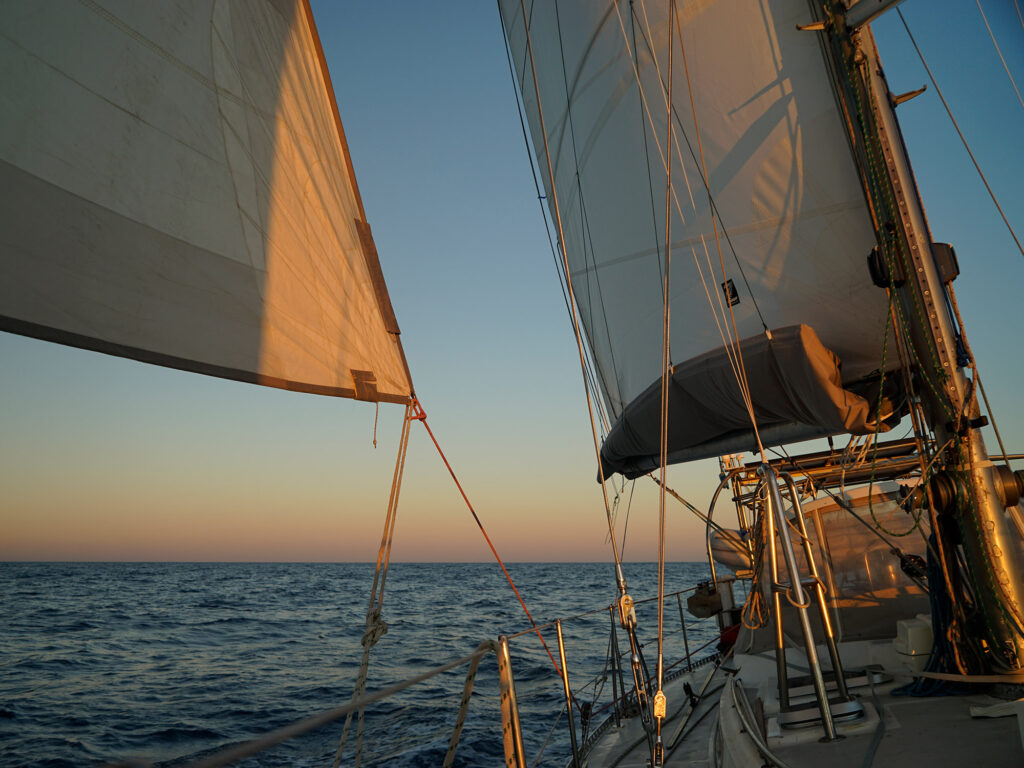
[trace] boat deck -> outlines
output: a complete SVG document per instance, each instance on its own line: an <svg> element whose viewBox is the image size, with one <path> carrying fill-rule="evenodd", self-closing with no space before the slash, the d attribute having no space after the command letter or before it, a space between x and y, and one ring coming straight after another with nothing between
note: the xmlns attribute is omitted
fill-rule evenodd
<svg viewBox="0 0 1024 768"><path fill-rule="evenodd" d="M883 766L926 765L976 765L988 768L1019 767L1024 765L1024 753L1018 722L1024 715L997 717L971 717L971 708L990 706L998 701L987 696L952 696L923 698L891 695L898 683L890 683L865 702L866 717L859 723L840 728L843 739L833 742L820 742L821 727L809 728L809 739L785 741L792 733L769 739L769 746L776 756L792 766L828 766L832 768L860 768L865 765ZM882 712L881 724L877 714L878 705Z"/></svg>
<svg viewBox="0 0 1024 768"><path fill-rule="evenodd" d="M713 665L706 665L666 682L664 689L668 702L669 716L663 726L663 742L666 746L666 766L684 766L695 768L706 768L711 765L709 757L709 742L717 721L718 700L723 687L723 673ZM592 768L645 768L650 765L650 751L644 729L639 717L622 720L619 726L612 724L588 754L586 764ZM685 690L686 682L697 693L711 677L710 682L703 696L695 708L691 708Z"/></svg>
<svg viewBox="0 0 1024 768"><path fill-rule="evenodd" d="M780 728L772 662L761 655L731 659L723 668L701 667L665 684L670 715L662 729L667 768L746 768L765 764L765 759L749 736L746 723L755 723L756 736L782 764L797 768L860 768L867 766L882 768L909 765L976 765L991 768L1024 767L1024 700L1010 703L982 694L961 696L913 697L895 693L910 679L904 674L872 684L863 674L850 690L863 707L863 716L836 725L841 739L824 743L820 724L797 729ZM650 749L639 717L608 726L585 760L589 768L645 768L650 765ZM683 688L686 682L697 692L713 674L702 698L692 712Z"/></svg>

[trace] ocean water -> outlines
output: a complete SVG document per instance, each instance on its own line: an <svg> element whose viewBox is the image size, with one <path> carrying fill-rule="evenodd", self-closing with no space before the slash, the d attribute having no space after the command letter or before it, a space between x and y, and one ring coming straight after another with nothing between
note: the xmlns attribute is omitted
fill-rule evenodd
<svg viewBox="0 0 1024 768"><path fill-rule="evenodd" d="M0 766L88 766L136 759L176 767L302 718L348 703L357 675L373 564L1 563L0 568ZM384 688L472 652L482 640L527 629L528 621L496 564L397 564L388 573L383 613L389 629L372 651L367 692ZM592 701L596 713L611 699L611 680L604 674L611 630L607 606L617 597L610 564L510 564L510 572L538 624L595 610L595 614L563 622L569 675L578 701ZM442 763L461 698L466 670L463 666L417 685L366 710L362 765L434 766ZM561 682L536 636L514 637L511 651L529 764L563 766L570 753ZM503 762L497 667L493 653L481 663L455 764L462 766L499 765ZM241 762L245 766L330 766L342 728L339 721ZM666 664L684 655L678 604L674 596L665 601ZM667 564L667 591L686 589L707 576L705 564ZM627 565L632 596L639 601L656 593L654 564ZM654 671L656 612L654 601L637 607L648 666ZM686 617L691 650L716 638L715 623ZM345 752L345 764L353 765L354 727ZM557 641L553 628L543 633L557 659Z"/></svg>

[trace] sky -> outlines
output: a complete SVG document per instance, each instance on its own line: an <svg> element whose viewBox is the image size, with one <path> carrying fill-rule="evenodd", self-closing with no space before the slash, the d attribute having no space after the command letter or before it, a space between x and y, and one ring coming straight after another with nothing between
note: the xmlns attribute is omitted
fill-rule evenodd
<svg viewBox="0 0 1024 768"><path fill-rule="evenodd" d="M536 200L494 3L473 1L342 3L314 0L313 6L365 206L397 315L414 383L431 425L498 550L506 561L599 561L611 557L576 349ZM0 333L0 560L367 561L376 557L403 409L293 393L174 371ZM1024 418L1015 398L1024 369L1020 348L1024 259L1005 230L929 83L928 92L898 108L935 239L955 244L963 273L954 285L992 405L1010 452L1024 452ZM1024 232L1020 137L1024 135L1024 107L1005 74L975 2L908 0L901 7L1011 223ZM491 559L489 550L420 424L411 439L392 557L401 561L474 561ZM874 26L892 92L912 91L928 80L892 12ZM651 482L637 482L630 509L624 560L652 560L656 553L657 495ZM1012 0L982 2L1011 73L1024 84L1024 28ZM672 560L701 559L704 528L679 506L669 506L667 557ZM713 460L669 469L669 483L699 507L706 507L718 478ZM618 514L620 533L626 519L628 487Z"/></svg>

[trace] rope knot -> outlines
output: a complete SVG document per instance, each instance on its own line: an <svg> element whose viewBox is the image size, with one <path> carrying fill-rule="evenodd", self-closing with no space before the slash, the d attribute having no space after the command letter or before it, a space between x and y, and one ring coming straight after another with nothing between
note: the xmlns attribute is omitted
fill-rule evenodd
<svg viewBox="0 0 1024 768"><path fill-rule="evenodd" d="M381 619L379 611L373 611L367 615L367 628L361 639L361 645L368 649L373 647L388 630L388 624Z"/></svg>

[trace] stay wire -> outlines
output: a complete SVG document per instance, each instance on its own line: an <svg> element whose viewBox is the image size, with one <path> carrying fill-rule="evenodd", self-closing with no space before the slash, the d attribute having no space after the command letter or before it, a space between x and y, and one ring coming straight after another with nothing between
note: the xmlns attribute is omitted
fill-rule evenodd
<svg viewBox="0 0 1024 768"><path fill-rule="evenodd" d="M659 504L658 564L657 677L658 693L662 694L664 677L663 647L664 643L664 591L665 569L665 516L666 504L665 481L668 447L668 406L669 382L671 378L670 311L671 236L672 202L672 146L673 130L671 113L673 74L673 57L674 47L670 27L668 58L668 107L666 112L667 135L666 140L667 152L665 208L665 255L661 381L661 398L659 460L660 481ZM675 15L675 0L669 0L670 15ZM659 745L662 718L658 717L658 737Z"/></svg>
<svg viewBox="0 0 1024 768"><path fill-rule="evenodd" d="M653 183L650 170L650 157L647 139L647 123L642 119L646 116L664 165L667 170L672 160L670 146L666 156L661 154L661 146L657 139L653 119L648 105L639 71L639 48L636 44L636 24L637 20L634 3L630 1L630 12L632 47L626 37L624 25L616 4L616 10L624 42L631 61L640 98L642 129L643 127L644 146L651 196L652 217L654 221L655 235L655 246L658 254L659 272L663 272L660 247L657 236L656 212L654 208L653 193ZM722 323L728 324L722 304L722 298L718 291L713 292L719 304L717 311L706 282L694 249L690 247L694 254L694 261L707 297L710 309L723 342L730 364L736 377L740 395L748 409L752 414L752 406L750 402L749 391L745 384L741 363L736 359L739 353L738 344L734 347L731 338L727 338L727 332L723 330ZM650 41L650 29L647 17L645 3L640 3L644 13L644 23L648 30L646 34L642 33L648 54L653 62L664 96L665 84L662 78L658 61ZM691 158L697 163L689 137L682 125L671 99L664 98L666 108L673 115L681 133L689 149ZM681 152L677 149L681 169L684 175L692 209L696 215L696 206ZM701 233L701 240L708 263L709 271L713 274L714 270L711 265L706 243ZM677 198L676 207L681 219L686 222ZM751 291L751 296L760 317L760 309ZM713 208L713 199L708 189L708 196ZM723 263L723 283L727 283ZM721 248L719 243L719 257L722 262ZM709 188L704 179L705 190ZM722 315L721 321L718 314L720 311ZM762 324L767 328L762 317ZM717 240L717 224L716 226L716 244ZM735 248L732 253L735 259ZM743 267L739 264L741 273ZM744 283L746 279L744 274Z"/></svg>
<svg viewBox="0 0 1024 768"><path fill-rule="evenodd" d="M1024 249L1017 235L1005 214L989 183L965 138L922 53L901 10L897 7L896 11L926 72L942 103L944 108L988 193L1022 256L1024 256Z"/></svg>
<svg viewBox="0 0 1024 768"><path fill-rule="evenodd" d="M387 625L381 617L385 586L397 518L398 504L404 472L412 414L412 403L406 405L397 457L389 499L365 621L365 631L361 640L363 650L357 680L353 690L352 701L358 700L365 694L371 650L387 630ZM340 764L355 711L350 711L346 717L332 766L337 768ZM354 764L358 767L361 762L364 719L364 709L359 707Z"/></svg>
<svg viewBox="0 0 1024 768"><path fill-rule="evenodd" d="M727 334L720 325L723 321L728 327L729 321L725 314L724 308L718 306L723 316L720 322L713 303L710 299L710 294L705 283L705 291L708 295L711 308L723 340L723 344L731 366L736 377L740 395L748 409L748 412L752 410L752 404L749 397L749 392L745 385L745 378L742 363L735 358L739 355L738 336L735 332L735 319L733 315L733 337L735 343L726 338ZM750 287L728 233L714 204L713 195L711 197L707 179L702 177L705 188L709 193L713 210L718 219L718 223L721 224L734 259L741 273L749 291ZM653 128L653 120L644 92L643 84L640 77L639 68L634 64L633 68L636 81L647 118ZM680 118L672 105L673 115L686 143L694 163L698 165L698 162L688 135L683 127ZM638 60L634 54L625 30L623 21L616 5L616 11L618 15L620 30L622 34L624 43L631 62ZM643 39L657 70L657 59L654 55L649 35L643 35ZM751 290L751 298L763 325L767 333L767 326L761 313L755 297ZM724 266L722 254L720 249L719 254L719 260L722 265L723 274L724 278ZM664 96L665 83L661 78L659 69L659 78ZM655 134L655 142L661 155L661 146ZM718 291L714 292L721 306L721 296ZM681 207L676 199L676 206L682 218ZM691 205L696 209L691 190ZM709 259L709 269L714 272ZM662 154L663 165L667 160ZM670 104L666 98L666 105ZM730 314L733 312L730 307ZM680 152L680 162L682 157ZM700 269L698 261L698 271ZM685 164L683 168L685 173ZM701 277L703 282L703 273Z"/></svg>
<svg viewBox="0 0 1024 768"><path fill-rule="evenodd" d="M701 177L708 195L709 207L714 208L714 203L707 179L708 177L697 113L679 19L677 13L674 20L680 44L694 124L700 155L700 163ZM739 362L742 379L741 385L745 391L748 411L753 432L756 439L760 455L764 459L764 450L758 428L741 348L732 300L728 302L733 329L733 333L736 338L736 355ZM724 257L719 237L716 217L712 216L715 239L721 266L723 280L726 280ZM751 295L765 331L769 331L752 292ZM681 131L686 137L686 132L681 127ZM672 101L670 97L669 102L671 110ZM734 252L738 267L739 262ZM751 288L747 283L748 292Z"/></svg>
<svg viewBox="0 0 1024 768"><path fill-rule="evenodd" d="M971 364L973 375L983 399L991 424L1003 457L1003 462L1009 470L1011 462L1005 457L1009 455L1004 444L995 415L988 399L973 352L967 339L963 321L952 285L948 285L949 301L952 308L958 325L960 329L960 338Z"/></svg>
<svg viewBox="0 0 1024 768"><path fill-rule="evenodd" d="M414 399L412 404L414 412L413 418L421 422L426 430L469 510L519 602L536 634L548 655L559 677L563 674L553 655L509 573L467 495L439 444L430 426L427 422L426 414L418 400Z"/></svg>
<svg viewBox="0 0 1024 768"><path fill-rule="evenodd" d="M644 118L646 102L641 98L639 105L646 167L647 171L654 240L658 261L658 272L663 274L664 268L662 261L661 247L657 231L657 214L654 196L654 187L647 133L647 122ZM630 29L633 41L631 56L635 73L639 73L639 49L636 43L636 21L632 0L630 0ZM638 88L642 97L642 90L640 86L639 75L637 75Z"/></svg>
<svg viewBox="0 0 1024 768"><path fill-rule="evenodd" d="M569 312L569 302L564 283L560 262L557 256L557 250L553 240L544 207L545 196L542 191L533 157L530 151L530 143L524 117L524 107L521 101L517 84L516 75L510 49L509 36L504 24L504 17L500 14L500 1L498 15L501 22L513 93L516 102L523 140L538 202L550 250L559 278L559 283L567 312Z"/></svg>
<svg viewBox="0 0 1024 768"><path fill-rule="evenodd" d="M1020 104L1024 109L1024 100L1010 71L1008 65L996 40L992 29L981 5L980 0L976 0L977 6L996 51Z"/></svg>
<svg viewBox="0 0 1024 768"><path fill-rule="evenodd" d="M566 278L573 326L577 344L587 403L587 409L591 424L594 448L599 470L603 498L610 535L613 558L615 562L617 586L621 594L626 595L626 586L615 538L604 468L601 457L597 426L595 422L591 395L586 379L586 363L575 297L570 272L558 197L540 94L532 43L525 5L525 0L520 0L522 14L533 83L537 101L538 118L541 135L544 141L544 150L555 218Z"/></svg>
<svg viewBox="0 0 1024 768"><path fill-rule="evenodd" d="M589 264L585 270L587 286L587 302L590 319L589 325L584 325L590 347L594 349L593 340L590 336L592 328L596 334L597 328L594 318L594 301L591 286L592 279L597 285L597 297L608 346L609 361L613 378L618 382L618 374L604 299L604 294L596 261L596 253L589 221L581 174L574 126L572 104L565 61L564 44L560 19L558 0L555 0L554 6L561 64L563 85L566 99L566 115L568 124L580 211L580 226L589 244L589 254L585 243L583 249L584 262Z"/></svg>
<svg viewBox="0 0 1024 768"><path fill-rule="evenodd" d="M749 281L725 223L718 208L710 188L706 172L699 175L709 199L713 218L720 226L731 254L764 329L768 331L768 326ZM696 166L700 164L688 134L683 126L681 117L673 104L672 110L675 122L681 132L691 158ZM648 37L644 34L644 41L650 53L654 49Z"/></svg>
<svg viewBox="0 0 1024 768"><path fill-rule="evenodd" d="M520 123L524 146L533 178L534 186L549 248L555 268L566 312L572 323L572 312L567 291L567 277L564 272L551 231L551 225L544 206L545 196L542 191L533 154L530 150L531 146L524 118L525 109L521 100L517 84L517 78L510 50L509 38L499 4L499 17L502 27L509 72ZM586 384L595 395L601 420L605 434L610 427L604 403L601 397L595 363L588 356L585 377ZM618 393L617 379L611 382Z"/></svg>
<svg viewBox="0 0 1024 768"><path fill-rule="evenodd" d="M620 555L625 561L625 547L627 542L628 526L630 516L633 494L636 485L633 479L631 483L629 499L627 504L626 517L623 530Z"/></svg>

